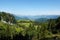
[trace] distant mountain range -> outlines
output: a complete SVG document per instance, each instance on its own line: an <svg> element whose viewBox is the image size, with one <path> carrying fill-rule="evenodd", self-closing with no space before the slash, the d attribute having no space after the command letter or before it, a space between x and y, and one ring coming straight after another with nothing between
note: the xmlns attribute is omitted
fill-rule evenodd
<svg viewBox="0 0 60 40"><path fill-rule="evenodd" d="M60 17L60 15L38 15L36 16L15 16L16 20L33 20L39 22L45 22L49 19L55 19L59 17Z"/></svg>
<svg viewBox="0 0 60 40"><path fill-rule="evenodd" d="M15 16L15 17L17 20L22 19L31 20L42 19L54 19L60 16L60 15L39 15L41 16L37 15L39 16Z"/></svg>

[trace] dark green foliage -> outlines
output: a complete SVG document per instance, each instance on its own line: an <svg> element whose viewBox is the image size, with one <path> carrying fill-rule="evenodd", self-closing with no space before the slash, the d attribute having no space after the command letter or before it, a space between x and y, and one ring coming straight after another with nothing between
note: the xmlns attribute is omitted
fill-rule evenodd
<svg viewBox="0 0 60 40"><path fill-rule="evenodd" d="M1 20L1 12L0 14L0 22Z"/></svg>
<svg viewBox="0 0 60 40"><path fill-rule="evenodd" d="M7 22L16 23L15 17L11 14L9 13L4 12L0 12L0 21L2 19Z"/></svg>
<svg viewBox="0 0 60 40"><path fill-rule="evenodd" d="M0 12L0 20L2 19L8 23L8 22L13 23L13 24L16 23L15 25L10 25L10 24L7 24L0 21L0 38L1 40L55 40L56 39L56 36L53 36L53 34L55 35L55 34L60 33L60 17L56 19L50 19L48 21L40 23L40 22L32 21L32 20L29 20L27 21L27 20L22 20L16 23L16 20L15 17L11 14L10 13L6 13L6 12ZM23 24L25 24L24 26ZM59 38L58 36L57 38ZM50 39L51 37L52 39ZM26 24L26 23L28 23ZM52 33L54 33L52 34ZM27 26L28 26L28 27ZM52 36L51 35L52 35ZM49 39L48 39L49 38Z"/></svg>
<svg viewBox="0 0 60 40"><path fill-rule="evenodd" d="M48 27L49 25L48 29L49 31L55 34L59 32L56 31L59 31L60 27L60 17L56 19L50 19L49 22Z"/></svg>

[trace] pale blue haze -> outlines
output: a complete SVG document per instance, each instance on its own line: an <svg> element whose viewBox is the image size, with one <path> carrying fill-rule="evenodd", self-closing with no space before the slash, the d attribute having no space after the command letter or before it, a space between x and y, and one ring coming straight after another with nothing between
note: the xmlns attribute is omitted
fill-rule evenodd
<svg viewBox="0 0 60 40"><path fill-rule="evenodd" d="M0 0L0 11L3 11L11 13L17 15L60 15L60 0Z"/></svg>

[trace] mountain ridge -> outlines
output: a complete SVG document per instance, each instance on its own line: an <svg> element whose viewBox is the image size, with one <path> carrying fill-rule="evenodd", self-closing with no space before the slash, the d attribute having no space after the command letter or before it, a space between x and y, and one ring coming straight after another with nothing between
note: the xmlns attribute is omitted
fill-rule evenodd
<svg viewBox="0 0 60 40"><path fill-rule="evenodd" d="M59 17L60 15L39 15L41 16L38 15L36 16L16 16L14 17L18 20L23 19L30 20L34 20L42 18L50 19L54 19Z"/></svg>

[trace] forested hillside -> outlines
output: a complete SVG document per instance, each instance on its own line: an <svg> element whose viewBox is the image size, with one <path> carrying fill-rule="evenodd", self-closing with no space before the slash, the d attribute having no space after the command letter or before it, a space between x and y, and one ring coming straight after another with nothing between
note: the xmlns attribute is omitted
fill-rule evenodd
<svg viewBox="0 0 60 40"><path fill-rule="evenodd" d="M41 23L39 20L39 22L32 20L16 20L15 16L9 13L4 12L0 12L0 40L60 40L60 17L52 19L47 19L46 21L43 19L37 19L42 21ZM43 21L44 21L44 22L43 23Z"/></svg>
<svg viewBox="0 0 60 40"><path fill-rule="evenodd" d="M0 20L3 21L12 23L16 23L15 17L9 13L4 12L0 12Z"/></svg>

